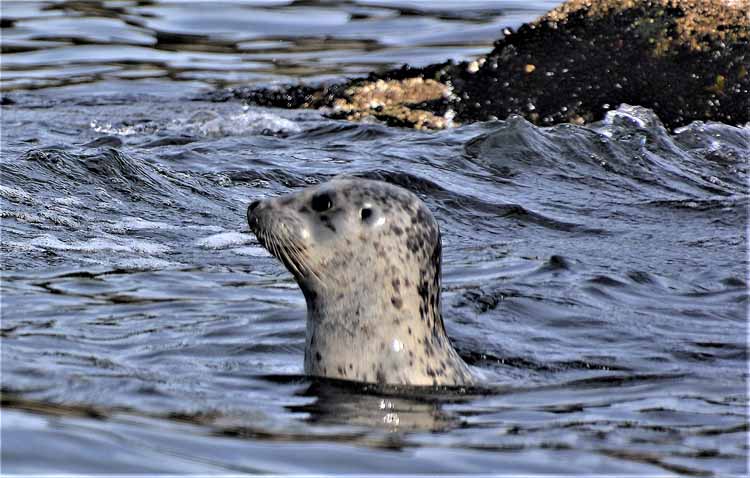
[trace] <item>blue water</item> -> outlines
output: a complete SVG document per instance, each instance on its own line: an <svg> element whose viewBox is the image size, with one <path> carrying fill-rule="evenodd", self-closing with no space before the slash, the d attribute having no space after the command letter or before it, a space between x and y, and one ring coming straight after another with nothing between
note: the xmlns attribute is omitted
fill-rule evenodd
<svg viewBox="0 0 750 478"><path fill-rule="evenodd" d="M1 185L2 473L424 473L738 475L747 474L747 191L750 127L698 122L667 132L652 111L624 104L597 124L538 128L517 117L432 132L330 120L317 111L266 110L236 102L195 101L203 92L226 86L329 80L394 66L470 58L488 51L501 29L536 17L556 2L336 2L322 6L284 2L227 2L208 7L187 3L3 2ZM443 304L447 331L461 356L487 376L486 387L471 391L417 390L384 391L361 385L311 380L302 374L306 305L290 274L260 246L245 224L245 208L252 199L294 191L344 172L395 182L419 194L436 215L443 231Z"/></svg>

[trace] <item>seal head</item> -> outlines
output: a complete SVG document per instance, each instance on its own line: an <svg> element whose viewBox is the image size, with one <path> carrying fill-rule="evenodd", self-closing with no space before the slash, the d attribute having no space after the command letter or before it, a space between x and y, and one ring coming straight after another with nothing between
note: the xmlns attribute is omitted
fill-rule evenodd
<svg viewBox="0 0 750 478"><path fill-rule="evenodd" d="M305 372L309 375L374 383L412 385L469 385L475 381L469 368L453 349L446 334L441 313L441 239L438 224L425 204L414 194L402 188L379 181L351 178L338 179L288 195L253 202L248 209L249 226L263 246L284 263L301 288L307 303L307 325L305 355Z"/></svg>

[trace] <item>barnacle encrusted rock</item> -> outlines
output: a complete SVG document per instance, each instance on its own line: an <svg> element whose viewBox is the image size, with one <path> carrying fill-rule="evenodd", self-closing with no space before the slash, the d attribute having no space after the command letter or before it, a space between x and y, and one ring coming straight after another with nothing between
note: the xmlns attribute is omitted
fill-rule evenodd
<svg viewBox="0 0 750 478"><path fill-rule="evenodd" d="M412 106L422 103L450 97L451 90L448 85L429 79L425 80L421 77L414 77L401 80L385 80L379 79L372 82L367 82L348 88L345 92L345 97L334 100L333 108L336 113L343 114L348 120L361 120L371 117L395 121L421 129L441 129L452 125L452 116L450 111L438 116L432 112Z"/></svg>
<svg viewBox="0 0 750 478"><path fill-rule="evenodd" d="M583 123L598 120L621 103L634 104L652 109L669 129L697 120L742 124L750 121L750 0L570 0L540 18L513 31L506 29L488 54L472 61L456 64L449 62L419 68L405 67L323 87L295 86L280 90L269 90L242 88L215 96L222 101L234 96L263 105L288 107L327 108L332 116L355 120L377 119L393 125L435 129L461 123L499 118L517 114L538 125L550 125L564 122Z"/></svg>

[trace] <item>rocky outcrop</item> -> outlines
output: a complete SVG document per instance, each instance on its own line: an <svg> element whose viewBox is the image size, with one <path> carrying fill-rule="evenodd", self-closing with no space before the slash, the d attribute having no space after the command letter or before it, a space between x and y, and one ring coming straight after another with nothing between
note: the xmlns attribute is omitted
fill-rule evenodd
<svg viewBox="0 0 750 478"><path fill-rule="evenodd" d="M449 62L421 68L405 67L323 87L297 86L279 90L239 88L216 95L217 99L240 98L262 105L295 108L327 108L330 116L356 120L372 117L390 124L434 129L462 123L500 118L516 113L539 126L564 122L583 123L597 120L622 103L637 104L654 110L667 127L673 128L697 120L710 120L741 125L750 121L750 0L571 0L532 23L523 25L516 31L505 30L490 53L477 60L456 64Z"/></svg>

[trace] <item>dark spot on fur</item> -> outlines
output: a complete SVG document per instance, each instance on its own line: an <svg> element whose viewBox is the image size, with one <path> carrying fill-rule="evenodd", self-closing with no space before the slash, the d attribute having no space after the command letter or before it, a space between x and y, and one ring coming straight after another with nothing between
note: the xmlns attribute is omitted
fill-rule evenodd
<svg viewBox="0 0 750 478"><path fill-rule="evenodd" d="M401 309L403 304L402 298L394 296L392 297L391 298L391 302L393 306L397 309Z"/></svg>
<svg viewBox="0 0 750 478"><path fill-rule="evenodd" d="M322 358L321 354L318 352L316 352L315 357L317 361L320 361Z"/></svg>
<svg viewBox="0 0 750 478"><path fill-rule="evenodd" d="M392 280L392 284L393 288L395 291L399 291L400 289L400 279L398 278L396 278Z"/></svg>
<svg viewBox="0 0 750 478"><path fill-rule="evenodd" d="M407 241L407 247L412 253L416 253L420 248L420 242L414 237L410 237Z"/></svg>
<svg viewBox="0 0 750 478"><path fill-rule="evenodd" d="M429 289L427 282L426 284L426 282L422 282L417 288L418 293L424 304L428 299Z"/></svg>

